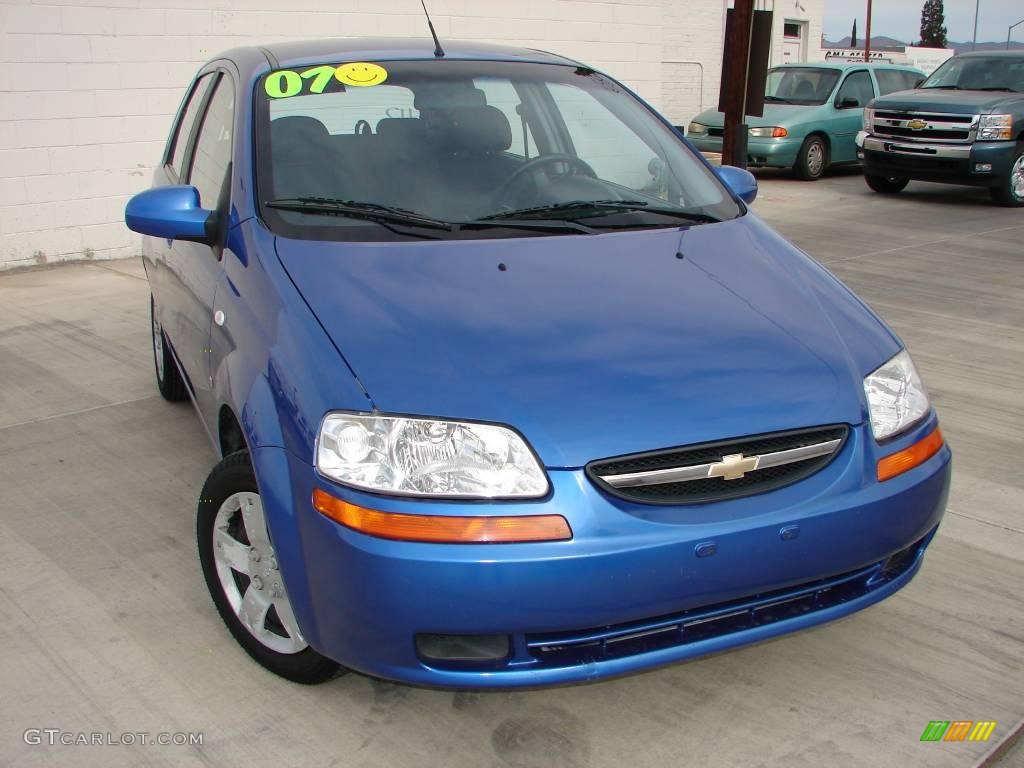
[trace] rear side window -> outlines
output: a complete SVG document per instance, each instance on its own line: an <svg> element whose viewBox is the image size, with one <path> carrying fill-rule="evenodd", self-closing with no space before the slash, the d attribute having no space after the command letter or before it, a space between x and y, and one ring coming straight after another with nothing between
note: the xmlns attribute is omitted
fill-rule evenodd
<svg viewBox="0 0 1024 768"><path fill-rule="evenodd" d="M196 142L189 174L189 183L196 187L200 194L201 206L206 209L216 209L220 191L231 156L232 142L234 91L232 80L224 75L217 84L202 122Z"/></svg>
<svg viewBox="0 0 1024 768"><path fill-rule="evenodd" d="M196 82L189 97L186 107L177 126L171 150L171 157L170 164L179 178L181 177L189 138L205 93L212 78L212 73L206 73Z"/></svg>
<svg viewBox="0 0 1024 768"><path fill-rule="evenodd" d="M889 70L879 69L874 71L879 90L879 95L885 95L894 92L912 89L923 80L922 76L912 72L897 70Z"/></svg>

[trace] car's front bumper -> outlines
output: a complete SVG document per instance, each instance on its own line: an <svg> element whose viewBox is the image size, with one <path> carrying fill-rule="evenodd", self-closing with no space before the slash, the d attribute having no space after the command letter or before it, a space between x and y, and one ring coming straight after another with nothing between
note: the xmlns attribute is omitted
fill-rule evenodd
<svg viewBox="0 0 1024 768"><path fill-rule="evenodd" d="M789 168L795 164L802 140L793 138L777 138L749 137L747 143L748 167L770 167ZM687 137L701 152L721 153L723 146L723 137L705 136Z"/></svg>
<svg viewBox="0 0 1024 768"><path fill-rule="evenodd" d="M840 455L823 471L795 485L743 499L684 507L654 507L623 502L599 493L581 470L550 470L553 492L547 499L526 503L479 504L387 499L359 493L326 482L301 460L279 448L258 449L252 453L275 546L300 625L312 647L350 668L384 678L444 687L509 687L567 683L621 674L727 649L841 617L887 597L911 579L941 517L948 491L950 454L947 446L918 468L879 485L873 478L877 456L908 446L934 426L934 418L880 450L863 426L853 429ZM338 525L313 510L309 499L317 487L363 506L397 512L438 514L549 513L564 514L573 529L572 541L526 544L448 545L399 542L369 537ZM452 635L504 634L511 639L509 657L488 665L427 662L416 653L416 633Z"/></svg>
<svg viewBox="0 0 1024 768"><path fill-rule="evenodd" d="M858 154L867 175L908 178L918 180L982 186L998 185L1009 173L1016 150L1015 141L981 141L963 144L902 141L875 136L861 131L856 140Z"/></svg>

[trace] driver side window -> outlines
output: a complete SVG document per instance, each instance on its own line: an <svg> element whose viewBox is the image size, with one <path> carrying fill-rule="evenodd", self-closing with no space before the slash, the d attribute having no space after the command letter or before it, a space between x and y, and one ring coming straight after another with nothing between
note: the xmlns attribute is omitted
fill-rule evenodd
<svg viewBox="0 0 1024 768"><path fill-rule="evenodd" d="M861 70L850 74L840 88L836 98L836 105L842 109L844 99L852 98L857 100L859 107L865 107L874 96L873 88L869 72Z"/></svg>
<svg viewBox="0 0 1024 768"><path fill-rule="evenodd" d="M638 191L652 186L652 161L657 161L657 155L641 138L588 92L563 83L551 83L547 86L558 106L574 147L576 155L591 166L599 178Z"/></svg>

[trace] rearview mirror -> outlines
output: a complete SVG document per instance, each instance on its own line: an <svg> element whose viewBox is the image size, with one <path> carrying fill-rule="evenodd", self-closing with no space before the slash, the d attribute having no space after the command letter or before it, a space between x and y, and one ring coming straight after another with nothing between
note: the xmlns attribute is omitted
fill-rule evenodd
<svg viewBox="0 0 1024 768"><path fill-rule="evenodd" d="M716 169L720 179L735 195L748 204L753 203L757 195L758 187L756 178L749 171L731 166L722 166Z"/></svg>
<svg viewBox="0 0 1024 768"><path fill-rule="evenodd" d="M125 210L125 224L133 231L146 235L175 240L183 240L204 243L212 243L214 239L216 218L212 212L202 208L198 190L192 185L171 185L152 189L139 193L130 199Z"/></svg>
<svg viewBox="0 0 1024 768"><path fill-rule="evenodd" d="M860 107L861 105L858 98L854 97L844 97L840 102L838 106L840 109L855 108Z"/></svg>

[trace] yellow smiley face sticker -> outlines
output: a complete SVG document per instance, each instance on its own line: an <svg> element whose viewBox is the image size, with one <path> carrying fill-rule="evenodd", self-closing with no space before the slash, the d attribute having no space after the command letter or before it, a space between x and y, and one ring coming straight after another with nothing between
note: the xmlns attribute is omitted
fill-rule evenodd
<svg viewBox="0 0 1024 768"><path fill-rule="evenodd" d="M379 85L387 79L388 73L384 67L373 63L361 62L356 62L339 65L335 71L335 78L340 82L346 85L365 87Z"/></svg>

